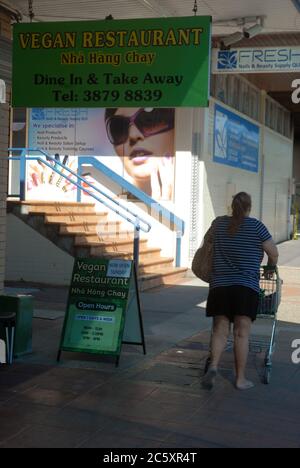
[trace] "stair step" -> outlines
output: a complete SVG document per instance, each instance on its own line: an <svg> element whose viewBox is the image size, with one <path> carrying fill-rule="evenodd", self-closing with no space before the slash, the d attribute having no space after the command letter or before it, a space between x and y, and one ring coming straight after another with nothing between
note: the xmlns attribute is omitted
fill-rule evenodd
<svg viewBox="0 0 300 468"><path fill-rule="evenodd" d="M105 241L101 240L100 242L92 244L76 244L79 246L83 246L87 247L87 246L91 245L90 254L93 256L99 256L103 254L103 248L107 249L110 248L114 249L114 251L119 252L129 249L133 249L133 239L119 239L107 238ZM141 239L140 242L140 248L142 248L142 245L146 245L148 241L146 240L148 239Z"/></svg>
<svg viewBox="0 0 300 468"><path fill-rule="evenodd" d="M92 243L99 243L99 240L110 236L111 237L124 239L130 236L130 231L120 231L120 227L119 225L99 226L98 223L82 223L79 225L60 225L60 233L64 235L71 235L82 236L87 238L87 243L91 244ZM92 238L92 242L90 242L90 238Z"/></svg>
<svg viewBox="0 0 300 468"><path fill-rule="evenodd" d="M159 257L161 256L155 257L151 256L150 260L149 257L143 258L143 251L140 252L139 274L141 275L153 273L162 271L165 269L169 268L175 269L172 266L174 260L173 258ZM115 258L132 259L133 255L131 252L121 252L123 251L113 252L104 251L99 255L92 255L96 257L103 256L101 257Z"/></svg>
<svg viewBox="0 0 300 468"><path fill-rule="evenodd" d="M124 237L128 237L130 231L120 231L121 225L120 221L112 221L110 222L95 222L84 222L78 223L76 222L68 224L61 224L59 230L60 234L74 234L78 236L82 236L92 238L92 241L98 243L102 236L112 236L116 237L121 236L124 240Z"/></svg>
<svg viewBox="0 0 300 468"><path fill-rule="evenodd" d="M116 245L126 245L133 246L133 236L125 232L126 233L119 232L119 236L108 235L104 233L106 235L100 236L95 233L91 235L87 232L86 232L81 235L76 235L75 240L75 246L82 246L94 248L98 248L102 245L107 247L111 245L115 246ZM141 239L140 242L143 243L147 242L147 239Z"/></svg>
<svg viewBox="0 0 300 468"><path fill-rule="evenodd" d="M66 202L60 201L45 201L41 200L39 201L31 200L25 201L15 200L11 200L8 202L18 205L39 206L50 206L57 205L69 207L71 206L80 207L95 207L95 203L83 202L74 202L70 201Z"/></svg>
<svg viewBox="0 0 300 468"><path fill-rule="evenodd" d="M97 228L97 223L81 223L80 225L76 224L77 225L60 225L59 232L60 234L67 235L78 235L82 234L83 235L91 233L93 235L97 235L96 226Z"/></svg>
<svg viewBox="0 0 300 468"><path fill-rule="evenodd" d="M88 213L95 214L95 204L68 203L63 203L53 202L49 203L45 202L22 202L21 205L30 213L44 214L53 215L67 215L79 213Z"/></svg>
<svg viewBox="0 0 300 468"><path fill-rule="evenodd" d="M95 231L100 232L104 231L109 228L112 230L112 229L116 230L118 228L117 232L118 232L121 225L121 221L92 221L84 222L73 221L75 222L61 223L60 223L62 227L68 228L66 227L78 228L79 230L83 230L80 228L84 228L87 226L99 228Z"/></svg>
<svg viewBox="0 0 300 468"><path fill-rule="evenodd" d="M104 212L100 213L79 212L75 214L69 213L67 214L65 213L47 214L45 218L45 223L73 224L85 222L106 222L108 214Z"/></svg>
<svg viewBox="0 0 300 468"><path fill-rule="evenodd" d="M148 259L141 262L140 261L139 270L139 274L150 273L160 271L163 269L161 268L169 267L169 268L173 266L173 264L174 258L158 257L160 258Z"/></svg>
<svg viewBox="0 0 300 468"><path fill-rule="evenodd" d="M172 268L163 268L160 272L148 273L140 275L138 279L139 281L139 285L140 291L144 291L158 287L172 285L184 280L188 269L183 267L174 267Z"/></svg>
<svg viewBox="0 0 300 468"><path fill-rule="evenodd" d="M49 233L49 239L52 239L51 235L57 236L58 226L61 236L62 243L56 243L64 249L72 251L72 255L80 255L84 256L133 259L133 230L127 231L121 231L121 221L108 221L108 212L96 212L94 203L60 202L29 202L21 202L17 201L9 201L8 206L12 206L17 216L21 214L23 220L28 218L32 226L32 219L36 213L39 227L42 222L47 226L44 232ZM145 290L175 283L183 280L188 268L175 268L173 264L174 258L161 257L161 248L148 247L148 240L144 236L140 240L139 288ZM15 210L16 206L22 207ZM56 223L57 226L49 226ZM31 215L26 217L26 213Z"/></svg>
<svg viewBox="0 0 300 468"><path fill-rule="evenodd" d="M117 251L104 249L101 255L103 257L118 259L133 260L133 252L131 251ZM160 255L161 249L157 248L148 248L144 249L141 249L139 253L139 257L141 264L145 259L145 261L151 257L151 259L156 259L160 258ZM99 257L99 253L96 257L95 258Z"/></svg>

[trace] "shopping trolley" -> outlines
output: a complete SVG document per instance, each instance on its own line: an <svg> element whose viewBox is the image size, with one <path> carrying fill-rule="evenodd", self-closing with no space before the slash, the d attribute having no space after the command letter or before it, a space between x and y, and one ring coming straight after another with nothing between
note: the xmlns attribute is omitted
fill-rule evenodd
<svg viewBox="0 0 300 468"><path fill-rule="evenodd" d="M275 343L277 324L277 314L281 299L282 281L280 278L277 267L263 266L260 269L260 283L259 304L258 308L257 319L263 319L272 320L272 327L269 341L257 339L255 340L250 338L250 344L249 342L250 349L256 348L261 352L266 349L264 364L264 373L263 380L264 384L269 384L270 382L272 370L272 359L275 348ZM210 357L207 358L204 370L204 376L207 372L210 364ZM232 346L233 341L229 339L227 348Z"/></svg>
<svg viewBox="0 0 300 468"><path fill-rule="evenodd" d="M256 341L250 339L250 347L258 347L260 351L266 350L264 363L265 367L263 381L266 385L270 383L272 368L272 358L275 348L276 340L275 342L277 325L277 314L281 299L282 281L279 275L278 268L263 266L260 270L260 287L259 302L257 318L271 320L272 324L271 333L269 341L256 340Z"/></svg>

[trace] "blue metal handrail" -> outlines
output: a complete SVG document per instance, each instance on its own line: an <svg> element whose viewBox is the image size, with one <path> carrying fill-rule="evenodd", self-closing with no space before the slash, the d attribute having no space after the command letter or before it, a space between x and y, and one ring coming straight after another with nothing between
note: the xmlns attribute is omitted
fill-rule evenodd
<svg viewBox="0 0 300 468"><path fill-rule="evenodd" d="M170 222L170 229L179 231L184 235L185 224L183 220L178 217L151 197L141 190L113 171L108 167L102 163L98 160L91 156L79 156L78 164L79 172L80 172L82 165L91 165L110 179L115 182L124 189L133 195L147 206L160 215L165 218Z"/></svg>
<svg viewBox="0 0 300 468"><path fill-rule="evenodd" d="M169 229L176 231L176 266L180 266L181 262L181 241L185 228L185 222L155 200L109 168L98 160L91 156L79 156L78 163L78 170L81 174L81 169L83 165L90 165L103 174L118 185L131 194L143 203L150 209L151 215L156 214L168 223L167 225ZM79 197L78 201L80 201Z"/></svg>
<svg viewBox="0 0 300 468"><path fill-rule="evenodd" d="M110 209L130 223L134 225L134 260L137 267L138 265L140 229L141 230L147 233L151 230L151 224L134 212L96 187L95 187L88 181L54 158L48 155L45 151L35 148L9 148L8 151L12 153L21 151L21 155L17 156L9 156L9 160L20 160L20 198L23 202L25 199L26 175L26 161L34 160L38 160L53 171L66 179L80 190L85 192L109 209ZM63 170L67 170L71 174L79 180L79 182L83 182L101 195L105 197L120 208L130 214L135 220L129 218L111 205L88 190L82 187L81 184L69 178L70 177L63 172L56 168L60 166ZM33 152L39 153L47 158L46 160L39 156L27 156L27 154ZM53 162L56 166L51 165L47 160ZM144 223L145 227L140 223Z"/></svg>
<svg viewBox="0 0 300 468"><path fill-rule="evenodd" d="M78 173L73 172L70 168L65 166L59 161L51 157L44 151L37 148L11 148L10 151L17 151L21 152L20 158L14 158L21 160L20 194L25 200L25 192L26 160L35 159L39 159L45 164L45 160L37 157L27 157L27 153L32 152L37 152L43 155L48 159L54 162L71 173L78 179L78 183L71 181L77 188L77 201L81 201L81 195L82 191L87 193L100 202L131 223L135 225L135 252L138 257L138 245L139 231L149 232L152 226L141 217L129 209L110 197L99 189L95 188L94 186L81 176L83 165L90 165L128 192L147 206L150 210L151 215L158 214L160 222L167 226L171 230L176 232L176 265L178 268L181 264L181 248L182 238L185 228L185 222L144 192L113 171L94 157L92 156L78 156ZM134 221L129 219L117 210L107 205L104 201L99 199L93 194L81 186L81 182L83 182L120 207L134 217ZM46 164L52 170L69 180L67 176L57 170L52 165ZM140 225L140 221L147 226L147 231Z"/></svg>

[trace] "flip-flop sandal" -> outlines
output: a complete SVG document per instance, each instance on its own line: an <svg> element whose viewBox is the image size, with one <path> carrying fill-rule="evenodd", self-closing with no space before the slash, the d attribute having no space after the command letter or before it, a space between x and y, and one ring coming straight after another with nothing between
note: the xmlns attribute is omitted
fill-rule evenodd
<svg viewBox="0 0 300 468"><path fill-rule="evenodd" d="M247 381L242 385L237 385L236 383L236 388L241 391L243 391L251 389L255 387L254 383L250 382L252 381Z"/></svg>
<svg viewBox="0 0 300 468"><path fill-rule="evenodd" d="M208 390L212 390L215 384L216 379L217 375L217 370L213 369L209 369L203 378L202 382L203 388L207 389Z"/></svg>

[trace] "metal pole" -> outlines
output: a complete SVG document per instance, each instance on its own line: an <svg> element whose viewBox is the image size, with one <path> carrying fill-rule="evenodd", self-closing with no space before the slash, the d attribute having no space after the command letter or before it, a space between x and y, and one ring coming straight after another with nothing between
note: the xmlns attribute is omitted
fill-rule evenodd
<svg viewBox="0 0 300 468"><path fill-rule="evenodd" d="M182 237L182 233L181 231L177 231L176 236L176 267L180 267L181 265L181 247Z"/></svg>
<svg viewBox="0 0 300 468"><path fill-rule="evenodd" d="M137 274L138 276L139 260L139 249L140 233L140 229L139 218L136 218L134 230L134 249L133 256Z"/></svg>
<svg viewBox="0 0 300 468"><path fill-rule="evenodd" d="M8 364L10 364L10 349L9 332L7 324L5 327L6 337L6 353L7 359L6 359Z"/></svg>
<svg viewBox="0 0 300 468"><path fill-rule="evenodd" d="M81 187L77 187L77 202L81 202L82 188L82 183L80 179L78 180L77 178L78 185ZM79 176L82 176L82 167L80 158L78 156L78 168L77 172Z"/></svg>
<svg viewBox="0 0 300 468"><path fill-rule="evenodd" d="M26 189L26 155L24 149L21 153L20 160L20 201L25 201Z"/></svg>
<svg viewBox="0 0 300 468"><path fill-rule="evenodd" d="M11 326L11 336L10 345L10 349L9 364L12 364L13 360L14 343L15 326Z"/></svg>
<svg viewBox="0 0 300 468"><path fill-rule="evenodd" d="M260 168L261 173L260 188L260 198L259 215L259 219L263 222L264 214L264 202L265 192L264 188L265 180L265 142L266 120L266 106L267 94L265 91L261 91L260 98L260 118L261 130L260 153L260 159L261 163Z"/></svg>

